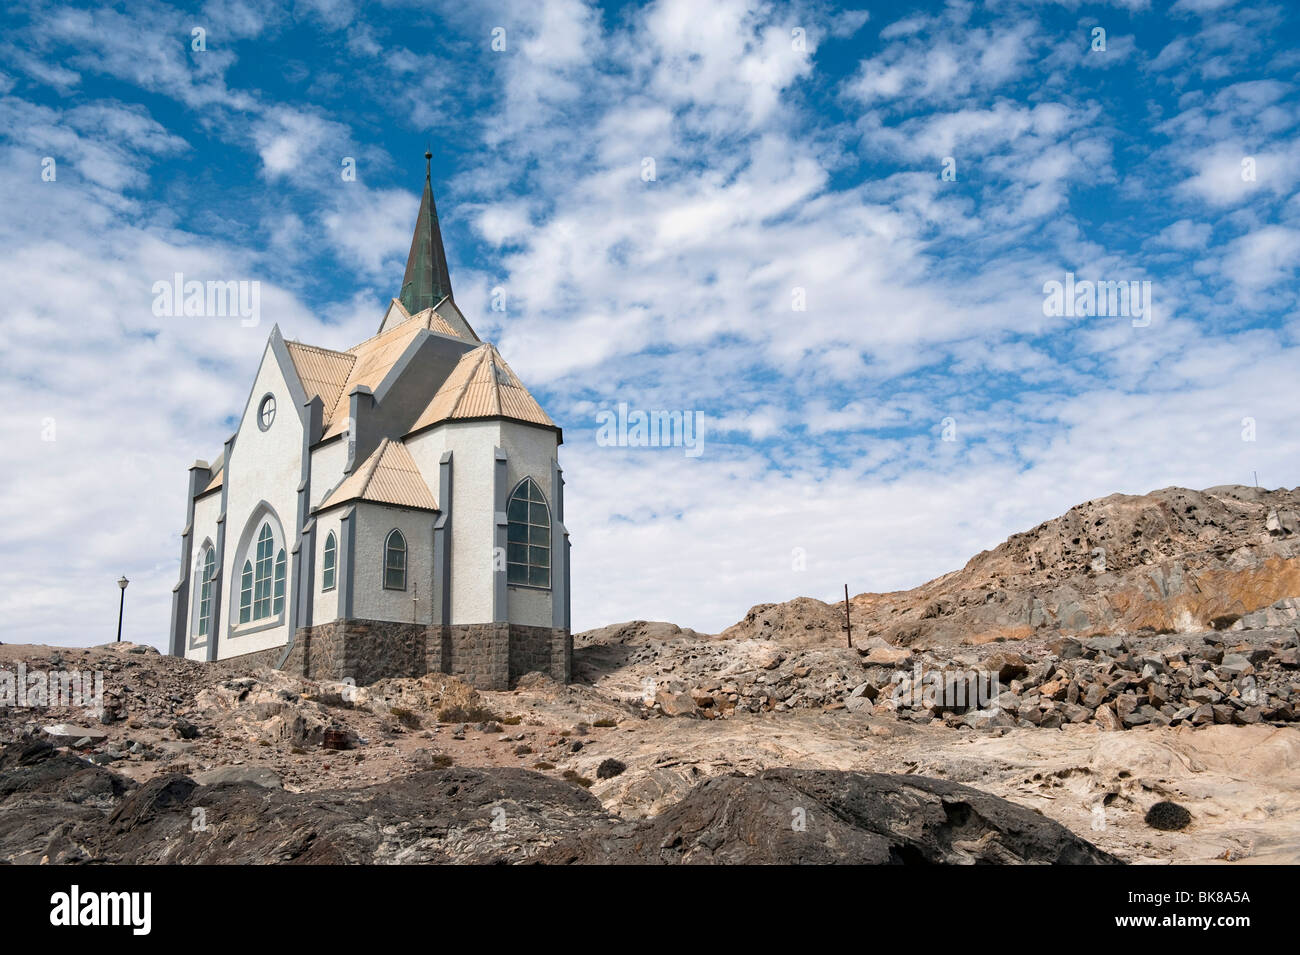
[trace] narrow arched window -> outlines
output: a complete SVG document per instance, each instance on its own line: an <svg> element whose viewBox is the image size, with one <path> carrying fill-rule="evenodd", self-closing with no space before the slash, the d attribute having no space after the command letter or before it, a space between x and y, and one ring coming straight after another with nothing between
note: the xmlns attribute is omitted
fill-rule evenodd
<svg viewBox="0 0 1300 955"><path fill-rule="evenodd" d="M337 552L336 535L331 531L327 536L324 547L322 582L323 591L330 591L335 587Z"/></svg>
<svg viewBox="0 0 1300 955"><path fill-rule="evenodd" d="M263 619L272 615L272 590L274 538L269 524L263 524L257 539L254 573L253 620Z"/></svg>
<svg viewBox="0 0 1300 955"><path fill-rule="evenodd" d="M241 577L240 608L239 623L248 623L251 618L253 594L253 583L254 579L252 563L246 560L243 566Z"/></svg>
<svg viewBox="0 0 1300 955"><path fill-rule="evenodd" d="M207 547L204 552L200 565L198 612L198 636L203 637L209 634L212 597L213 578L215 574L215 555L212 547Z"/></svg>
<svg viewBox="0 0 1300 955"><path fill-rule="evenodd" d="M550 526L549 509L538 485L530 478L525 478L515 489L508 503L507 578L508 583L548 588L550 585Z"/></svg>
<svg viewBox="0 0 1300 955"><path fill-rule="evenodd" d="M389 533L385 546L384 571L384 589L406 590L406 564L407 552L406 543L403 536L399 530L395 529Z"/></svg>
<svg viewBox="0 0 1300 955"><path fill-rule="evenodd" d="M274 579L272 615L278 615L283 611L285 595L286 557L285 549L281 548L277 554L274 566Z"/></svg>

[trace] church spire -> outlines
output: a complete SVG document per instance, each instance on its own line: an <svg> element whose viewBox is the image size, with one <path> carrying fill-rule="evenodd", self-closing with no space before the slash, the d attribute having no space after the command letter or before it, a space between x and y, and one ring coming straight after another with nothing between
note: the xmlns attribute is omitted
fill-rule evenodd
<svg viewBox="0 0 1300 955"><path fill-rule="evenodd" d="M413 315L422 310L435 306L442 298L451 296L452 292L448 268L431 185L431 152L426 151L426 179L399 300L408 313Z"/></svg>

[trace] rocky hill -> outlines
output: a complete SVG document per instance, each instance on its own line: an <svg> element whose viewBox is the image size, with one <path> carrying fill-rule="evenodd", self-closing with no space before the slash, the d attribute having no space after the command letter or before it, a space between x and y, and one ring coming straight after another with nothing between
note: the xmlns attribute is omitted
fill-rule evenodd
<svg viewBox="0 0 1300 955"><path fill-rule="evenodd" d="M1267 610L1283 598L1300 596L1300 490L1268 490L1234 485L1195 490L1167 488L1140 496L1118 494L1079 505L970 559L966 566L908 591L861 594L851 599L855 633L918 649L1045 636L1120 636L1287 624L1297 620L1296 611L1286 606ZM794 646L843 640L843 606L802 598L784 603L758 605L721 637L773 639ZM1259 620L1240 620L1248 614L1263 612Z"/></svg>

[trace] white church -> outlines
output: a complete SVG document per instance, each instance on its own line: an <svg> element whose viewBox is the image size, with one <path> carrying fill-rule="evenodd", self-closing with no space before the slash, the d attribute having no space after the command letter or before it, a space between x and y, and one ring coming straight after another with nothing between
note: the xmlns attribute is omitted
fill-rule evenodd
<svg viewBox="0 0 1300 955"><path fill-rule="evenodd" d="M362 685L387 677L448 672L486 689L507 689L520 675L539 670L564 683L570 678L572 647L569 616L569 541L564 522L562 473L557 459L562 433L490 343L481 341L455 303L428 172L400 295L392 300L374 336L342 352L288 340L273 327L236 430L214 462L196 461L190 471L179 580L173 591L171 654L210 662L243 656L315 679L354 679Z"/></svg>

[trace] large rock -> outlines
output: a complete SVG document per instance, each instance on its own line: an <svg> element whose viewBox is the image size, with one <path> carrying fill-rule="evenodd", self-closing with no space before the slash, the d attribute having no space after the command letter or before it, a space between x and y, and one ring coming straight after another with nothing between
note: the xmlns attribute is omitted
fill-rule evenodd
<svg viewBox="0 0 1300 955"><path fill-rule="evenodd" d="M246 766L224 766L194 774L193 780L202 785L215 785L224 783L247 784L276 789L283 788L282 778L275 771L266 767Z"/></svg>
<svg viewBox="0 0 1300 955"><path fill-rule="evenodd" d="M814 770L773 769L750 777L717 777L698 784L679 804L634 826L574 835L539 854L535 861L592 864L750 864L1029 863L1080 864L1114 863L1118 860L1033 811L963 785L924 777Z"/></svg>
<svg viewBox="0 0 1300 955"><path fill-rule="evenodd" d="M664 715L673 717L698 715L698 708L694 699L690 694L679 688L663 687L656 692L655 701Z"/></svg>
<svg viewBox="0 0 1300 955"><path fill-rule="evenodd" d="M91 743L101 742L107 738L107 733L97 728L91 728L69 723L58 723L43 727L43 731L56 745L73 745L87 738Z"/></svg>

